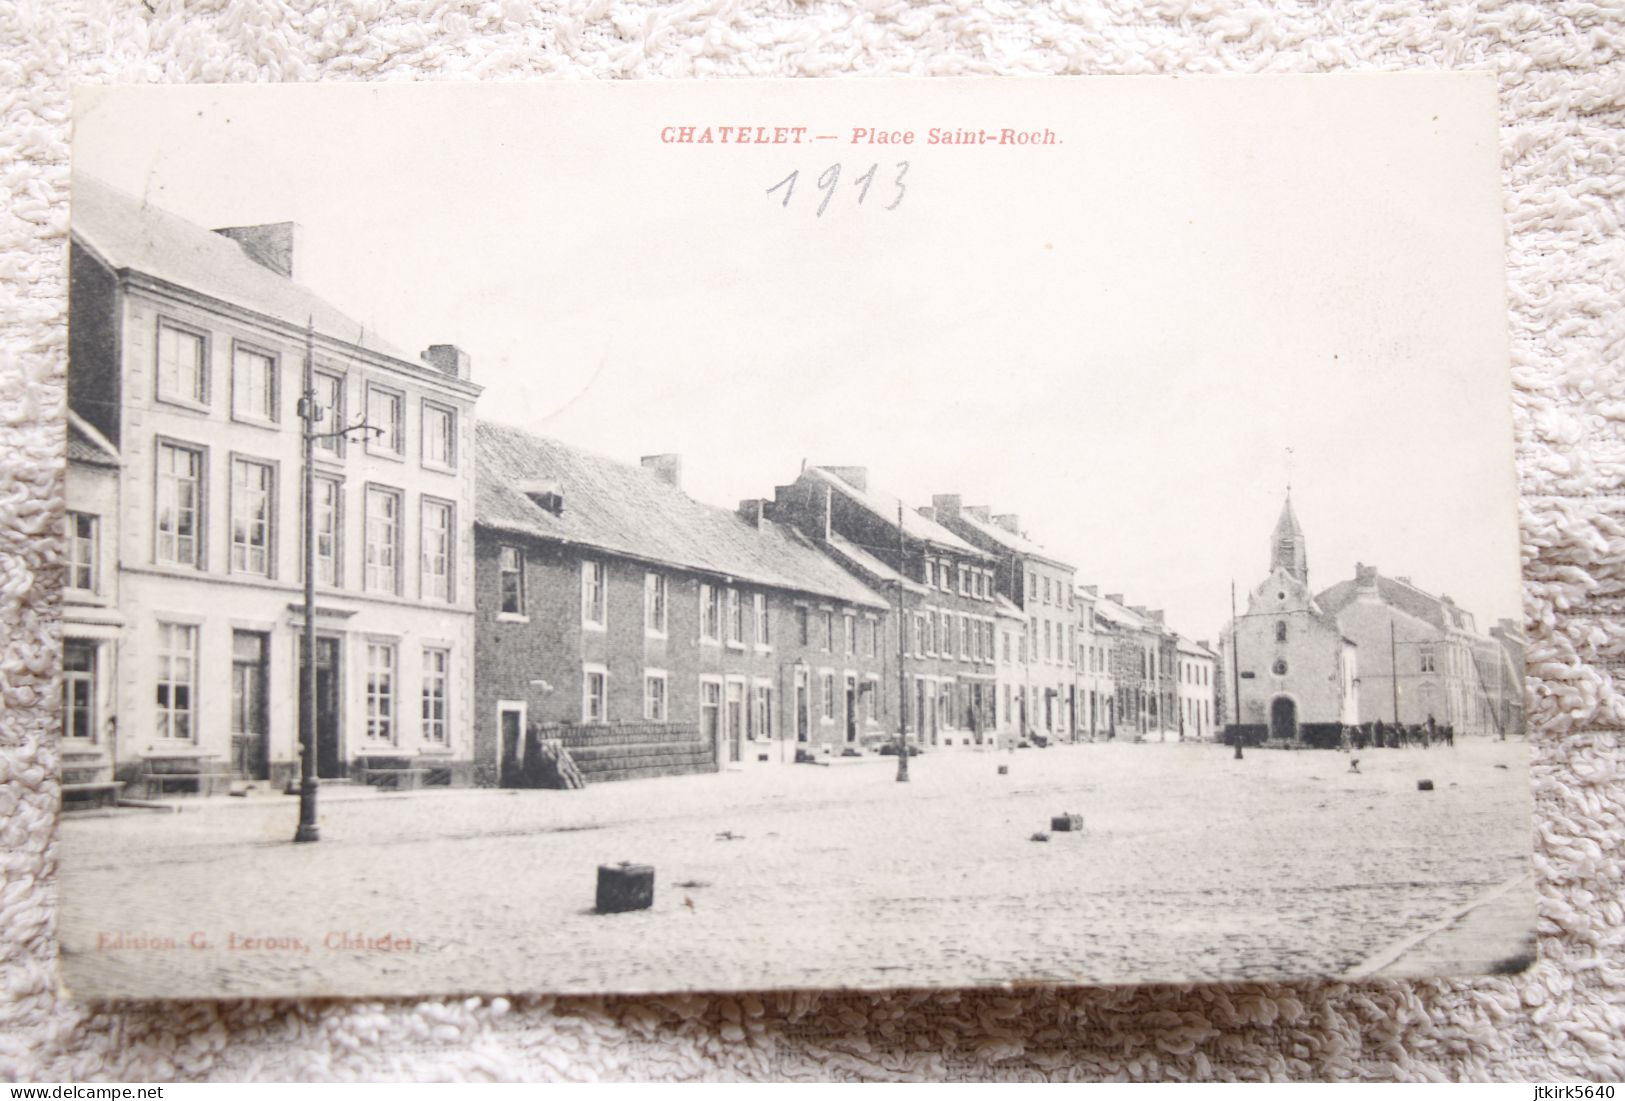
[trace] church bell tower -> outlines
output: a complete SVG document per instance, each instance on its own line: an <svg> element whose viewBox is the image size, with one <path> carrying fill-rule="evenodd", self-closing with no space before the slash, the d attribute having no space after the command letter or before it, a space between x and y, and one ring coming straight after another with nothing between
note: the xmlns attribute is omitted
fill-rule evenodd
<svg viewBox="0 0 1625 1101"><path fill-rule="evenodd" d="M1270 571L1281 569L1308 588L1307 556L1305 538L1292 506L1289 491L1272 537Z"/></svg>

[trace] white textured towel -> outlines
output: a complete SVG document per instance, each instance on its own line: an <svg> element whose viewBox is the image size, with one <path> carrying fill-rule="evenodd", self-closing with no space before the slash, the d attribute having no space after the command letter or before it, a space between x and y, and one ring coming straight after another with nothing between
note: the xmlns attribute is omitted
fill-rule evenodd
<svg viewBox="0 0 1625 1101"><path fill-rule="evenodd" d="M0 59L5 75L0 152L0 618L6 627L0 665L0 798L5 876L0 892L0 1077L14 1081L206 1078L1195 1078L1621 1079L1625 1067L1625 914L1619 902L1625 861L1625 779L1618 762L1622 709L1611 677L1625 642L1619 613L1625 600L1625 381L1617 367L1625 345L1625 9L1600 3L1246 2L907 3L901 0L750 5L715 0L660 6L602 0L534 8L517 0L328 3L309 15L270 0L24 3L0 4ZM73 82L786 76L1298 72L1486 68L1499 76L1534 741L1542 962L1519 977L1456 982L1267 985L982 993L163 1005L98 1011L57 999L53 979L55 760L51 705L61 485L69 87Z"/></svg>

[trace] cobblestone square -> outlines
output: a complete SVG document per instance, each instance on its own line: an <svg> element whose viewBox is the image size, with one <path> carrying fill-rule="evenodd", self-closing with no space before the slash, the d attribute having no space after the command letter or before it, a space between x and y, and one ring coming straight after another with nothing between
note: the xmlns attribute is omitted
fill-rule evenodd
<svg viewBox="0 0 1625 1101"><path fill-rule="evenodd" d="M1450 748L1386 750L1346 753L1251 751L1240 761L1216 744L1093 744L1007 752L928 753L913 760L911 783L896 784L891 758L595 785L580 791L467 789L394 793L336 787L323 790L320 843L292 845L298 800L277 794L179 800L180 813L129 810L65 819L60 837L62 974L74 995L381 995L390 993L960 986L1014 982L1109 983L1243 979L1403 971L1409 957L1441 970L1515 968L1535 926L1530 861L1528 744L1473 739ZM612 916L593 913L596 866L624 861L655 866L654 908ZM1084 831L1049 833L1052 817L1082 814ZM1466 925L1457 919L1474 901L1494 896Z"/></svg>

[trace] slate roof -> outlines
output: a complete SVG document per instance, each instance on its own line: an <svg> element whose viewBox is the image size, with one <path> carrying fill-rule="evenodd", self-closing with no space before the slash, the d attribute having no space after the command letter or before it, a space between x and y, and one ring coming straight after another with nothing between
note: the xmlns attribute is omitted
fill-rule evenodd
<svg viewBox="0 0 1625 1101"><path fill-rule="evenodd" d="M985 522L961 508L956 520L991 541L1016 554L1040 559L1051 564L1070 570L1075 568L1051 553L1044 547L1022 534L1012 532L993 522Z"/></svg>
<svg viewBox="0 0 1625 1101"><path fill-rule="evenodd" d="M830 470L816 466L809 466L806 471L807 476L831 486L845 497L889 525L897 526L900 504L904 534L912 538L933 543L940 547L987 558L987 553L973 546L940 524L921 515L915 510L904 505L898 497L872 487L861 490Z"/></svg>
<svg viewBox="0 0 1625 1101"><path fill-rule="evenodd" d="M881 582L890 585L902 581L906 590L915 593L928 593L932 590L920 582L902 575L883 560L837 533L832 533L824 546L827 551Z"/></svg>
<svg viewBox="0 0 1625 1101"><path fill-rule="evenodd" d="M793 527L764 520L759 529L731 511L697 502L653 473L515 428L482 419L476 426L477 470L476 523L486 527L734 579L741 582L826 597L877 608L889 607L887 600L857 580ZM547 482L561 493L564 509L557 515L534 502L521 487L530 482Z"/></svg>
<svg viewBox="0 0 1625 1101"><path fill-rule="evenodd" d="M1442 600L1407 583L1378 574L1377 581L1379 599L1441 630L1449 629L1470 630L1465 610L1455 605L1446 605ZM1335 616L1358 597L1358 583L1351 579L1337 583L1318 594L1315 601L1329 614Z"/></svg>
<svg viewBox="0 0 1625 1101"><path fill-rule="evenodd" d="M66 443L66 458L70 462L114 468L122 466L119 454L112 444L77 414L69 410Z"/></svg>
<svg viewBox="0 0 1625 1101"><path fill-rule="evenodd" d="M193 223L81 172L73 175L70 213L72 233L115 270L132 270L253 311L303 329L310 320L323 336L355 344L425 371L432 370L418 358L387 343L309 289L253 261L235 241Z"/></svg>

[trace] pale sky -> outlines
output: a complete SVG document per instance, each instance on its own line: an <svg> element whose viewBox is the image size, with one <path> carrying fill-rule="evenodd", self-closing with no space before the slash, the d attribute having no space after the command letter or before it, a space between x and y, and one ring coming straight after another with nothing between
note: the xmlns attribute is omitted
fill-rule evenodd
<svg viewBox="0 0 1625 1101"><path fill-rule="evenodd" d="M204 226L299 221L298 278L400 347L454 342L471 353L481 412L634 463L642 453L681 452L691 495L727 507L793 479L802 462L869 466L872 480L920 505L942 491L1020 515L1030 535L1079 568L1079 581L1166 611L1175 630L1212 640L1228 615L1231 579L1244 592L1262 578L1289 471L1316 589L1350 576L1358 560L1455 598L1487 626L1521 616L1494 85L1483 75L1410 74L1306 78L349 85L80 89L75 165ZM665 125L802 126L840 139L803 145L663 145ZM1059 144L1026 147L925 145L929 128L1054 130ZM916 131L912 146L849 145L854 126ZM838 162L842 173L820 218L818 177ZM799 169L788 209L766 189ZM907 160L903 197L891 211L897 162ZM862 206L858 180L878 165Z"/></svg>

